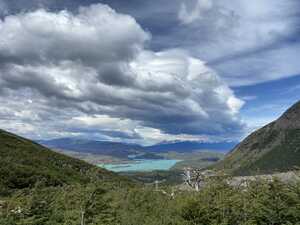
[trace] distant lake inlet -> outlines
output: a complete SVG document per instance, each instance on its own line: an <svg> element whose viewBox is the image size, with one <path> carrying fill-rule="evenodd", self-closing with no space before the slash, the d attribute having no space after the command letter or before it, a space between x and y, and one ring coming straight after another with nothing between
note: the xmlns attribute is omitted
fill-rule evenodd
<svg viewBox="0 0 300 225"><path fill-rule="evenodd" d="M161 160L136 160L131 163L127 163L121 164L123 163L117 164L99 164L98 166L114 172L121 172L138 171L142 171L147 172L157 170L168 170L172 168L176 163L182 161L180 160L175 160L163 159Z"/></svg>

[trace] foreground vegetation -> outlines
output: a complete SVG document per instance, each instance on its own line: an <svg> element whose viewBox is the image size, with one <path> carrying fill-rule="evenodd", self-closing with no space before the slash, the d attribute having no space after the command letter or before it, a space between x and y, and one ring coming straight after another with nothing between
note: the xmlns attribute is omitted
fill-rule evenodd
<svg viewBox="0 0 300 225"><path fill-rule="evenodd" d="M125 172L119 173L120 175L125 176L129 178L134 181L147 185L154 184L157 180L160 184L167 185L177 185L182 184L183 180L183 171L181 170L169 170L167 171L161 171L141 172Z"/></svg>
<svg viewBox="0 0 300 225"><path fill-rule="evenodd" d="M66 224L70 225L87 224L120 225L200 225L268 225L272 224L289 225L300 224L300 184L286 184L276 181L269 183L258 181L251 182L247 186L233 187L220 180L215 180L198 192L175 191L174 199L170 194L171 190L166 189L163 193L161 189L156 192L153 188L129 187L123 187L97 182L84 185L69 185L61 187L44 187L37 185L31 189L20 190L9 196L2 198L0 202L0 224L7 225L21 224L28 225L39 225L44 224L51 225Z"/></svg>

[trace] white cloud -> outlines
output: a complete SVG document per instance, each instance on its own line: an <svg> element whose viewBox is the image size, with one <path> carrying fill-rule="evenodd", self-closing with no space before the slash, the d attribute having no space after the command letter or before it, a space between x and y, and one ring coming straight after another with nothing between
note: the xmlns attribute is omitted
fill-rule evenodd
<svg viewBox="0 0 300 225"><path fill-rule="evenodd" d="M184 1L178 11L183 24L175 33L170 34L170 39L176 37L176 42L168 40L165 42L175 43L190 51L193 55L206 60L220 75L230 86L239 86L250 85L283 78L295 75L300 73L299 65L296 61L300 46L298 39L299 35L299 17L299 1L293 0L284 1L262 0L245 1L235 0L229 2L221 0L214 0L212 7L202 13L197 3L192 7L186 7L188 1ZM178 43L178 38L182 39Z"/></svg>
<svg viewBox="0 0 300 225"><path fill-rule="evenodd" d="M203 18L203 14L212 8L213 4L212 0L196 0L191 10L188 10L187 4L185 2L181 3L180 9L178 15L179 20L184 24L189 24Z"/></svg>
<svg viewBox="0 0 300 225"><path fill-rule="evenodd" d="M214 66L218 72L222 74L223 79L231 86L242 86L251 85L255 84L294 76L300 73L300 68L299 68L296 55L300 50L300 44L296 43L296 44L289 45L274 49L260 52L250 56L242 57L223 61Z"/></svg>
<svg viewBox="0 0 300 225"><path fill-rule="evenodd" d="M181 139L188 140L200 139L211 134L237 133L243 128L238 113L244 102L237 98L232 91L206 63L179 49L174 49L156 52L145 49L145 42L149 41L150 37L131 16L119 14L106 5L99 4L79 9L78 15L68 11L50 12L43 10L8 16L0 22L0 90L5 94L0 97L3 106L8 108L7 116L15 123L25 123L31 126L31 133L35 132L47 136L62 134L66 135L98 133L104 138L122 136L126 139L151 139L146 133L147 128L157 136L152 138L156 141ZM23 103L21 108L16 105L12 101ZM12 116L9 110L16 111ZM5 120L0 123L5 124Z"/></svg>
<svg viewBox="0 0 300 225"><path fill-rule="evenodd" d="M107 62L111 60L119 61L131 59L135 54L143 45L144 41L149 40L149 35L145 33L132 17L117 13L108 6L99 4L79 9L79 13L75 15L67 11L61 11L57 13L48 12L43 9L32 12L8 16L0 23L1 43L0 48L2 57L10 57L14 59L24 60L33 63L43 62L46 60L53 62L64 60L77 60L89 64L96 63L95 59ZM113 52L105 52L109 50Z"/></svg>
<svg viewBox="0 0 300 225"><path fill-rule="evenodd" d="M144 143L145 144L149 145L158 143L166 141L166 142L179 141L201 141L206 142L210 141L210 137L203 135L195 135L179 134L175 135L169 134L164 133L158 129L146 127L139 127L135 129L136 133L137 133L145 140Z"/></svg>

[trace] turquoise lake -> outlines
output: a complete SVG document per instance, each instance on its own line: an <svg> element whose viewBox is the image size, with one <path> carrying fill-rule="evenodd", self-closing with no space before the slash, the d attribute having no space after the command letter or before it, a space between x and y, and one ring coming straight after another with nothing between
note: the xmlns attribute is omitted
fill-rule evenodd
<svg viewBox="0 0 300 225"><path fill-rule="evenodd" d="M131 163L121 164L99 164L99 166L108 170L116 172L121 172L140 171L145 171L164 170L168 170L181 160L168 160L164 159L162 160L138 160Z"/></svg>

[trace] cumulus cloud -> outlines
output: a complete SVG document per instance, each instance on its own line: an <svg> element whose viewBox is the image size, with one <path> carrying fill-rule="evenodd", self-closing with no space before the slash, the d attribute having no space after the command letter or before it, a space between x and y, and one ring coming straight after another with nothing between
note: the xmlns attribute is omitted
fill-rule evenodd
<svg viewBox="0 0 300 225"><path fill-rule="evenodd" d="M300 48L299 41L299 16L300 4L298 0L288 0L284 1L264 0L243 1L237 0L228 1L220 0L207 1L203 0L172 0L148 1L132 0L128 2L118 0L104 1L121 12L132 15L143 27L152 32L153 36L150 45L152 49L159 50L178 47L188 50L193 55L205 61L231 86L249 85L282 78L300 73L296 60ZM7 7L10 13L19 12L25 12L42 7L57 11L64 8L77 13L79 5L86 5L96 1L64 0L59 1L39 0L24 1L16 0L1 0ZM179 17L186 18L186 23Z"/></svg>
<svg viewBox="0 0 300 225"><path fill-rule="evenodd" d="M126 67L126 63L133 58L143 45L144 41L149 40L149 35L145 32L141 28L132 17L117 13L106 5L93 5L90 7L83 7L79 9L79 13L75 15L67 11L63 11L56 13L48 12L42 9L34 12L4 17L0 24L0 63L5 64L11 63L16 65L31 65L35 66L38 64L47 65L52 64L56 65L65 62L75 62L86 66L97 67L99 77L106 82L124 82L131 79L130 74L125 74L121 71ZM111 73L110 80L107 76L107 73Z"/></svg>
<svg viewBox="0 0 300 225"><path fill-rule="evenodd" d="M133 17L118 13L106 5L99 4L80 8L77 14L68 11L50 12L43 9L30 12L7 16L0 22L0 83L2 115L0 119L1 125L15 131L22 130L12 124L22 124L27 126L26 133L40 133L41 137L84 134L90 135L97 134L98 138L109 139L121 138L129 140L150 139L148 130L153 132L153 140L161 141L165 138L167 140L200 140L207 135L220 135L229 134L236 135L243 127L238 114L244 102L235 96L233 92L205 62L192 57L186 52L179 49L173 49L157 52L145 49L146 42L150 41L151 35L143 30ZM8 124L6 117L11 118Z"/></svg>

